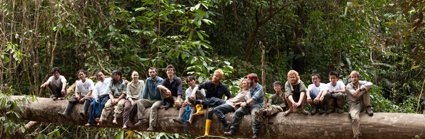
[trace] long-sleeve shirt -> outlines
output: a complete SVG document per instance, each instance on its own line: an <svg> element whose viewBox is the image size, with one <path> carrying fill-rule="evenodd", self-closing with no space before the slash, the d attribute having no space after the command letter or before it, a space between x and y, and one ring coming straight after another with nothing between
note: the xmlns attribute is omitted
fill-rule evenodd
<svg viewBox="0 0 425 139"><path fill-rule="evenodd" d="M145 88L143 92L142 98L144 99L155 100L162 100L161 95L158 89L157 88L158 85L162 84L163 80L162 78L157 76L154 81L151 77L150 79L150 77L146 79L146 83Z"/></svg>
<svg viewBox="0 0 425 139"><path fill-rule="evenodd" d="M347 96L349 101L352 102L359 103L361 97L355 98L353 96L354 93L356 93L356 90L360 88L366 89L364 90L367 91L372 87L373 83L366 81L359 81L357 85L352 84L354 83L349 83L346 87L347 91L346 89L347 93L348 91Z"/></svg>
<svg viewBox="0 0 425 139"><path fill-rule="evenodd" d="M109 86L111 82L112 79L110 78L106 78L102 81L97 81L95 85L93 93L93 97L97 100L100 96L107 95L108 95L109 91Z"/></svg>
<svg viewBox="0 0 425 139"><path fill-rule="evenodd" d="M162 82L162 85L167 88L171 91L172 95L173 96L177 97L178 96L182 96L182 82L180 78L176 76L174 76L172 80L171 80L167 78Z"/></svg>
<svg viewBox="0 0 425 139"><path fill-rule="evenodd" d="M135 82L131 81L127 86L127 91L126 98L138 99L142 98L142 92L145 86L145 84L143 80L138 80L138 81L137 85Z"/></svg>
<svg viewBox="0 0 425 139"><path fill-rule="evenodd" d="M282 92L281 94L277 95L279 94L273 94L270 98L269 102L267 103L270 105L275 105L281 107L283 110L286 107L285 96Z"/></svg>
<svg viewBox="0 0 425 139"><path fill-rule="evenodd" d="M251 98L249 90L241 90L236 96L226 101L226 104L228 104L235 108L235 103L241 102L245 102Z"/></svg>
<svg viewBox="0 0 425 139"><path fill-rule="evenodd" d="M251 97L255 102L255 103L251 105L256 106L262 107L264 102L264 96L263 92L262 85L261 85L258 83L257 82L255 87L254 85L250 90L250 93Z"/></svg>

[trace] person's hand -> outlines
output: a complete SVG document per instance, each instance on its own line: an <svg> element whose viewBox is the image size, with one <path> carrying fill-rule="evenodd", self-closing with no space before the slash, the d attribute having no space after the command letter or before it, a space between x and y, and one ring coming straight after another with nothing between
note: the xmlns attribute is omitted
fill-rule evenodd
<svg viewBox="0 0 425 139"><path fill-rule="evenodd" d="M170 97L172 95L170 90L167 90L165 95L166 97Z"/></svg>
<svg viewBox="0 0 425 139"><path fill-rule="evenodd" d="M320 101L321 100L317 97L313 100L314 104L318 104Z"/></svg>
<svg viewBox="0 0 425 139"><path fill-rule="evenodd" d="M307 102L310 104L313 103L312 99L311 98L307 98Z"/></svg>
<svg viewBox="0 0 425 139"><path fill-rule="evenodd" d="M112 99L111 102L112 105L115 105L117 100L116 99Z"/></svg>
<svg viewBox="0 0 425 139"><path fill-rule="evenodd" d="M179 101L175 101L174 106L175 104L175 107L179 108L181 106L181 102Z"/></svg>
<svg viewBox="0 0 425 139"><path fill-rule="evenodd" d="M130 98L129 100L131 105L132 105L136 102L134 100Z"/></svg>
<svg viewBox="0 0 425 139"><path fill-rule="evenodd" d="M81 104L84 103L84 102L86 98L85 97L81 97L83 98L79 99L79 103Z"/></svg>
<svg viewBox="0 0 425 139"><path fill-rule="evenodd" d="M246 102L242 102L240 105L242 106L240 107L245 107L247 105Z"/></svg>
<svg viewBox="0 0 425 139"><path fill-rule="evenodd" d="M61 92L63 95L65 93L65 89L62 89Z"/></svg>
<svg viewBox="0 0 425 139"><path fill-rule="evenodd" d="M48 84L43 83L40 87L43 88Z"/></svg>

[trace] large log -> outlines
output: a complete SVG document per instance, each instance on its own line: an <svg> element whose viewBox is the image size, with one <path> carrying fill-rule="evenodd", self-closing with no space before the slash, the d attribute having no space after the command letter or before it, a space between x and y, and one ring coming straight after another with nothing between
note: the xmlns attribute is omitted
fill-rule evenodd
<svg viewBox="0 0 425 139"><path fill-rule="evenodd" d="M280 114L270 118L268 123L263 125L261 136L264 138L283 138L287 139L296 138L298 139L303 138L339 138L353 138L351 125L348 113L339 114L335 113L327 115L321 115L307 116L294 113L286 117ZM361 132L363 138L385 139L400 138L425 138L425 115L420 114L396 113L375 113L373 118L361 113ZM57 112L62 112L67 104L67 100L55 101L49 98L42 98L38 97L36 101L18 107L25 108L20 113L23 119L28 120L41 122L67 124L72 125L84 125L87 120L78 114L77 109L81 109L79 104L74 109L71 118L61 116ZM182 133L203 136L205 117L200 117L192 125L188 126L186 131L180 124L174 123L171 119L177 116L178 110L171 108L167 110L159 109L159 118L156 132ZM237 137L252 137L250 122L250 116L245 116ZM210 134L223 136L223 132L220 123L216 122L212 126ZM110 121L98 128L105 127L121 128L123 125L114 125ZM143 131L147 128L146 124L136 129ZM227 114L227 118L229 122L234 114ZM18 99L23 98L23 96L12 96L12 99ZM150 112L147 109L145 113ZM145 118L148 118L147 113ZM15 111L19 111L17 108Z"/></svg>

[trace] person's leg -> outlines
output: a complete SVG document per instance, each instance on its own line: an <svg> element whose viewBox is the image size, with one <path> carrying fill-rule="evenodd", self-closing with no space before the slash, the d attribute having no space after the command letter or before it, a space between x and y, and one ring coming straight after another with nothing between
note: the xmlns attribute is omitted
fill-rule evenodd
<svg viewBox="0 0 425 139"><path fill-rule="evenodd" d="M97 101L93 99L90 104L88 115L88 123L86 124L91 125L93 125L95 123L96 115L97 115L96 112L99 107L97 102L95 102Z"/></svg>
<svg viewBox="0 0 425 139"><path fill-rule="evenodd" d="M371 99L369 91L367 91L361 96L362 98L363 107L364 105L366 108L366 112L369 116L373 116L373 108L371 106Z"/></svg>
<svg viewBox="0 0 425 139"><path fill-rule="evenodd" d="M123 119L123 128L127 128L130 120L130 114L132 109L132 105L130 101L128 100L127 99L124 103L124 109L122 114L123 116L122 115Z"/></svg>
<svg viewBox="0 0 425 139"><path fill-rule="evenodd" d="M354 138L359 137L360 133L360 119L359 115L361 110L361 106L360 103L349 102L350 107L349 110L349 114L351 119L352 125L352 127Z"/></svg>
<svg viewBox="0 0 425 139"><path fill-rule="evenodd" d="M328 113L328 114L333 112L335 111L334 102L335 101L333 97L332 98L332 94L326 94L325 96L326 106L327 104L327 109L326 113Z"/></svg>
<svg viewBox="0 0 425 139"><path fill-rule="evenodd" d="M77 104L78 104L79 101L78 100L74 95L69 101L69 102L63 113L60 114L67 116L68 116L70 115L72 111L74 106Z"/></svg>
<svg viewBox="0 0 425 139"><path fill-rule="evenodd" d="M301 113L305 115L309 115L311 113L307 111L306 112L304 105L305 107L305 105L307 102L307 97L305 96L302 98L297 98L299 99L303 99L301 101L301 105L299 107Z"/></svg>
<svg viewBox="0 0 425 139"><path fill-rule="evenodd" d="M90 106L90 102L91 103L93 99L91 98L87 99L86 99L83 104L83 110L79 112L81 114L79 115L86 116L87 114Z"/></svg>
<svg viewBox="0 0 425 139"><path fill-rule="evenodd" d="M311 100L312 101L307 103L311 106L312 106L312 109L311 114L313 115L317 113L318 109L318 105L314 103L314 100L317 96L318 95L314 93L310 93Z"/></svg>
<svg viewBox="0 0 425 139"><path fill-rule="evenodd" d="M114 113L113 118L114 116L113 123L115 124L119 123L117 121L117 119L122 117L122 113L124 108L124 105L126 101L125 99L120 99L122 100L119 100L117 104L114 108Z"/></svg>
<svg viewBox="0 0 425 139"><path fill-rule="evenodd" d="M254 114L259 111L261 107L257 106L259 107L255 106L257 107L252 107L250 111L251 113L251 122L253 134L253 139L257 139L259 136L261 123L260 122L256 116L258 115Z"/></svg>
<svg viewBox="0 0 425 139"><path fill-rule="evenodd" d="M346 96L345 93L336 93L334 96L335 99L336 97L337 107L337 111L338 113L342 113L345 111L343 110L344 104L344 100L346 99L345 96Z"/></svg>
<svg viewBox="0 0 425 139"><path fill-rule="evenodd" d="M251 112L251 108L248 106L244 106L246 107L241 107L236 110L234 114L233 121L231 124L230 130L229 132L225 132L225 135L232 135L236 133L239 128L239 127L244 116L245 115L249 114Z"/></svg>
<svg viewBox="0 0 425 139"><path fill-rule="evenodd" d="M287 96L286 98L285 96L285 99L288 105L286 106L288 106L288 110L284 112L284 116L288 116L290 113L296 111L293 109L293 105Z"/></svg>
<svg viewBox="0 0 425 139"><path fill-rule="evenodd" d="M110 114L111 110L113 106L111 102L112 102L110 98L106 103L102 111L100 118L100 122L106 121Z"/></svg>
<svg viewBox="0 0 425 139"><path fill-rule="evenodd" d="M264 113L266 114L264 115L269 117L274 115L278 113L283 111L283 109L278 105L270 105L269 108L266 109Z"/></svg>
<svg viewBox="0 0 425 139"><path fill-rule="evenodd" d="M137 123L133 126L141 126L143 123L143 118L145 111L145 110L147 107L151 107L152 106L154 101L151 101L147 99L140 99L135 102L136 104L136 106L135 106L137 110L136 114L137 116Z"/></svg>
<svg viewBox="0 0 425 139"><path fill-rule="evenodd" d="M155 126L156 128L158 113L158 109L161 107L162 103L161 101L155 101L152 106L151 109L149 124L149 128L146 130L151 131L155 130L154 129Z"/></svg>
<svg viewBox="0 0 425 139"><path fill-rule="evenodd" d="M52 96L53 100L55 100L59 97L61 97L61 88L52 83L50 83L49 82L48 87L51 91L52 92Z"/></svg>

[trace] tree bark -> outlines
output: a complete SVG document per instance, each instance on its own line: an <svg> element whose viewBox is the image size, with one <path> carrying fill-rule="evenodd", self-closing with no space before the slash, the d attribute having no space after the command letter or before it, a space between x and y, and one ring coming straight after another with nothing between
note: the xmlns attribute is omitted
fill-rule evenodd
<svg viewBox="0 0 425 139"><path fill-rule="evenodd" d="M341 114L334 113L327 115L322 115L306 116L301 114L293 113L286 117L281 112L275 116L270 118L268 124L263 124L261 136L264 138L283 138L287 139L298 138L296 139L305 138L336 138L340 139L353 137L350 120L347 113ZM425 115L420 114L400 113L375 113L372 118L363 113L361 115L361 132L363 138L385 139L412 138L425 138ZM39 98L35 101L24 105L20 105L14 110L19 112L24 120L27 120L50 123L57 123L73 125L84 125L88 120L79 116L77 110L81 108L81 105L77 105L74 109L71 118L61 116L57 113L63 111L67 104L67 100L55 101L49 98ZM173 122L172 118L177 117L178 111L173 108L166 110L163 109L159 110L158 123L156 127L155 132L181 133L201 136L204 132L204 118L197 118L192 125L188 126L186 131L178 124ZM249 115L244 118L236 137L251 137L252 135L250 123L251 119ZM223 131L220 122L213 122L210 135L223 135ZM111 118L103 125L99 128L105 127L122 128L121 124L113 126ZM231 121L234 113L226 114L227 120ZM146 130L147 123L140 127L134 129L138 130ZM11 99L18 99L23 98L23 96L12 96ZM25 108L21 112L19 108ZM148 113L144 117L148 119ZM150 112L147 109L145 113ZM219 121L215 119L213 121Z"/></svg>

